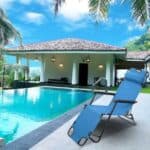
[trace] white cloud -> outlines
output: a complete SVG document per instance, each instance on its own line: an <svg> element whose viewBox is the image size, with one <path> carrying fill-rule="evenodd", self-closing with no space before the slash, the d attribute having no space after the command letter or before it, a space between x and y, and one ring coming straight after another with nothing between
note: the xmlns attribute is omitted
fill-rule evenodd
<svg viewBox="0 0 150 150"><path fill-rule="evenodd" d="M129 30L130 32L136 30L144 30L145 28L145 26L143 26L134 22L135 23L129 23L127 27L128 28L128 32Z"/></svg>
<svg viewBox="0 0 150 150"><path fill-rule="evenodd" d="M15 2L21 3L24 4L29 4L34 0L0 0L0 7L4 9L8 9L13 6L11 5Z"/></svg>
<svg viewBox="0 0 150 150"><path fill-rule="evenodd" d="M111 5L115 5L117 2L117 0L111 0L110 4L111 2Z"/></svg>
<svg viewBox="0 0 150 150"><path fill-rule="evenodd" d="M31 0L20 0L20 3L27 5L31 3L33 1Z"/></svg>
<svg viewBox="0 0 150 150"><path fill-rule="evenodd" d="M38 24L42 24L45 18L45 17L42 13L32 12L26 12L24 15L24 21L26 21L30 23Z"/></svg>
<svg viewBox="0 0 150 150"><path fill-rule="evenodd" d="M66 2L62 4L61 8L60 9L59 14L63 16L64 18L69 20L72 21L78 21L84 18L89 12L88 1L86 0L66 0Z"/></svg>
<svg viewBox="0 0 150 150"><path fill-rule="evenodd" d="M115 21L115 23L120 24L126 24L127 23L127 19L121 18L116 18Z"/></svg>
<svg viewBox="0 0 150 150"><path fill-rule="evenodd" d="M82 21L78 21L80 22L72 22L68 24L67 23L64 27L63 25L63 29L67 32L72 32L79 29L85 28L87 25L87 23Z"/></svg>
<svg viewBox="0 0 150 150"><path fill-rule="evenodd" d="M42 5L46 5L47 6L51 4L52 2L52 0L37 0L36 2Z"/></svg>
<svg viewBox="0 0 150 150"><path fill-rule="evenodd" d="M10 8L12 4L15 0L0 0L0 7L4 9L6 9Z"/></svg>
<svg viewBox="0 0 150 150"><path fill-rule="evenodd" d="M132 36L134 37L129 37L127 40L127 42L139 39L141 37L139 36Z"/></svg>

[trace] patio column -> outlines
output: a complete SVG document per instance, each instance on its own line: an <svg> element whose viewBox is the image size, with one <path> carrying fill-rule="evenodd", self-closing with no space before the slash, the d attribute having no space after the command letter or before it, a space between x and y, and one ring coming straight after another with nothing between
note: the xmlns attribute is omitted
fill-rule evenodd
<svg viewBox="0 0 150 150"><path fill-rule="evenodd" d="M115 86L115 68L116 70L115 65L113 62L112 71L112 86Z"/></svg>
<svg viewBox="0 0 150 150"><path fill-rule="evenodd" d="M45 68L44 56L41 56L41 69L40 78L40 82L44 82L44 78Z"/></svg>
<svg viewBox="0 0 150 150"><path fill-rule="evenodd" d="M18 68L16 68L14 74L14 80L18 80L19 79L18 72ZM21 64L21 62L19 56L16 56L16 64L19 64L17 65Z"/></svg>
<svg viewBox="0 0 150 150"><path fill-rule="evenodd" d="M26 58L26 66L27 66L25 70L25 80L28 80L29 78L29 60L30 59Z"/></svg>
<svg viewBox="0 0 150 150"><path fill-rule="evenodd" d="M109 60L107 60L106 63L106 72L105 77L107 81L107 86L110 87L111 85L111 64Z"/></svg>
<svg viewBox="0 0 150 150"><path fill-rule="evenodd" d="M150 62L147 62L147 70L150 75ZM149 82L150 81L150 77L148 77L147 81Z"/></svg>
<svg viewBox="0 0 150 150"><path fill-rule="evenodd" d="M25 80L28 80L29 78L29 76L28 71L29 73L28 68L29 67L25 68Z"/></svg>
<svg viewBox="0 0 150 150"><path fill-rule="evenodd" d="M14 73L14 80L18 80L19 76L18 78L18 70L16 69Z"/></svg>
<svg viewBox="0 0 150 150"><path fill-rule="evenodd" d="M70 82L74 85L78 84L78 77L77 79L78 75L78 70L77 63L75 62L73 62L72 71L72 82Z"/></svg>

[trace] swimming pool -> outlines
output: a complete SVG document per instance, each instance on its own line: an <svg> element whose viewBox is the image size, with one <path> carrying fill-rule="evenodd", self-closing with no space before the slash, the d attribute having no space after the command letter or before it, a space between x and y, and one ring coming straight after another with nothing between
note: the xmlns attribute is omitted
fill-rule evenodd
<svg viewBox="0 0 150 150"><path fill-rule="evenodd" d="M26 134L42 125L47 122L61 115L71 109L91 98L93 94L91 92L87 92L78 90L68 90L56 88L42 87L36 87L32 88L23 89L11 90L4 90L0 95L0 137L2 137L8 142L12 141ZM10 132L9 134L7 133Z"/></svg>

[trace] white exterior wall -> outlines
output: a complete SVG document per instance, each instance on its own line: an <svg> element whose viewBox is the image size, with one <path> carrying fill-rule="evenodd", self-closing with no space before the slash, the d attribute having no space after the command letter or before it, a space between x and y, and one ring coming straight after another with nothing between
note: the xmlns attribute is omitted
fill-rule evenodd
<svg viewBox="0 0 150 150"><path fill-rule="evenodd" d="M76 84L76 80L78 85L78 77L79 63L83 63L82 61L82 57L84 57L88 55L70 54L58 54L54 55L50 54L52 55L45 55L44 58L44 66L45 73L43 74L44 76L44 81L46 81L49 79L59 79L62 77L67 77L70 83ZM93 54L90 55L91 61L92 62L88 63L88 83L89 85L93 83L95 77L105 77L106 69L106 62L110 61L110 65L112 69L113 56L111 55ZM112 81L113 81L111 73L113 72L111 68L109 77L108 77L112 86ZM56 62L51 62L51 57L54 56L56 57ZM73 63L76 63L76 69L73 69ZM60 68L59 65L61 63L65 66L62 68ZM103 68L101 69L98 68L98 65L103 65ZM75 74L78 76L75 79ZM75 71L76 71L78 72L75 73Z"/></svg>
<svg viewBox="0 0 150 150"><path fill-rule="evenodd" d="M150 62L148 62L147 65L147 70L149 74L149 76L147 80L149 83L150 81Z"/></svg>
<svg viewBox="0 0 150 150"><path fill-rule="evenodd" d="M45 58L45 71L44 78L46 82L49 79L58 79L56 78L60 79L62 77L66 77L68 78L70 83L71 83L72 71L72 58L71 56L69 57L65 55L55 55L56 59L56 62L51 62L51 57L54 55L50 55L46 57ZM61 67L60 69L59 64L63 64L64 66L62 69Z"/></svg>
<svg viewBox="0 0 150 150"><path fill-rule="evenodd" d="M106 73L105 71L105 77L107 81L107 86L109 87L113 85L113 79L114 81L113 76L113 71L114 67L113 64L114 66L113 61L113 55L108 55L106 58L106 68L105 66L106 70L105 69Z"/></svg>

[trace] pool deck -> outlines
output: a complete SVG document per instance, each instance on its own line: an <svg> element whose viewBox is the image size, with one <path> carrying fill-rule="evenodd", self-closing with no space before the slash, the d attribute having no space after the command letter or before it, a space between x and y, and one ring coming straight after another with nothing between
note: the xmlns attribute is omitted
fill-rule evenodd
<svg viewBox="0 0 150 150"><path fill-rule="evenodd" d="M70 139L67 135L67 131L76 117L76 116L71 119L64 124L52 133L43 139L38 143L31 148L29 149L32 150L62 150L60 149L69 150L99 150L97 149L108 150L146 150L150 149L150 98L150 94L140 94L137 99L138 103L133 107L133 112L135 119L137 123L135 126L130 124L125 121L118 118L113 118L110 122L100 142L95 144L90 141L84 146L82 147L79 146ZM111 96L108 96L104 95L95 102L102 105L102 104L106 105L110 102Z"/></svg>

